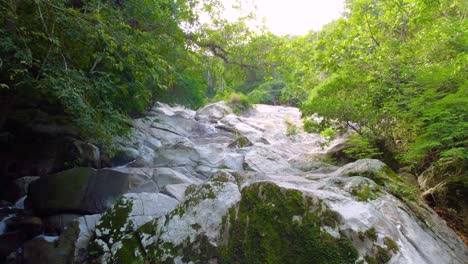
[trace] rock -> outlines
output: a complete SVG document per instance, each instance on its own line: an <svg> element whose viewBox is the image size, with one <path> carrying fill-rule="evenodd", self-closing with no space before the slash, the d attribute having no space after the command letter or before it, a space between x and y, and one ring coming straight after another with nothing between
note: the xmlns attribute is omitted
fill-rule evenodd
<svg viewBox="0 0 468 264"><path fill-rule="evenodd" d="M351 163L350 163L338 169L336 172L337 175L342 177L345 176L354 176L359 175L364 176L373 174L378 172L386 167L386 165L382 162L378 160L374 159L362 159L355 162Z"/></svg>
<svg viewBox="0 0 468 264"><path fill-rule="evenodd" d="M75 214L59 214L61 215L56 215L48 216L44 219L45 225L45 233L48 234L58 234L62 233L69 224L73 221L81 217L81 215Z"/></svg>
<svg viewBox="0 0 468 264"><path fill-rule="evenodd" d="M156 168L154 171L153 178L157 183L159 188L163 188L168 185L179 184L200 184L201 182L202 181L196 178L188 177L181 173L177 171L170 168L159 167L161 168Z"/></svg>
<svg viewBox="0 0 468 264"><path fill-rule="evenodd" d="M156 148L153 166L139 169L149 175L153 171L153 179L164 193L177 199L178 205L170 212L148 217L136 225L131 214L136 200L121 202L108 212L103 224L89 248L94 261L102 263L160 262L181 263L287 263L293 259L298 262L329 263L462 263L468 258L466 246L430 208L420 201L417 189L403 176L398 175L379 160L359 160L339 168L311 158L341 152L344 140L339 136L330 146L322 148L323 138L315 134L306 134L301 131L300 114L296 108L258 105L248 114L241 116L216 112L209 118L210 109L200 110L195 116L190 111L162 105L158 105L149 112L149 119L137 121L137 140L142 146L148 137L157 139L161 145ZM237 134L243 134L253 145L248 147L229 146ZM286 136L287 125L284 119L300 128L294 138ZM215 131L211 131L212 123L216 123Z"/></svg>
<svg viewBox="0 0 468 264"><path fill-rule="evenodd" d="M241 136L234 138L234 140L227 146L230 148L241 148L253 146L253 143L247 138L243 136Z"/></svg>
<svg viewBox="0 0 468 264"><path fill-rule="evenodd" d="M326 154L325 154L327 158L330 158L334 160L337 164L342 165L355 161L355 159L348 156L344 151L349 148L353 146L353 145L345 140L340 140L333 144L327 149Z"/></svg>
<svg viewBox="0 0 468 264"><path fill-rule="evenodd" d="M71 222L68 226L65 232L61 235L60 239L64 241L68 240L73 242L74 254L74 258L77 263L85 263L89 258L88 249L88 245L90 241L94 238L94 233L98 222L101 218L100 213L95 215L88 215L80 217Z"/></svg>
<svg viewBox="0 0 468 264"><path fill-rule="evenodd" d="M172 145L166 145L158 149L155 156L154 162L155 166L160 167L169 167L196 166L200 159L200 155L192 142L188 141L183 142L178 142Z"/></svg>
<svg viewBox="0 0 468 264"><path fill-rule="evenodd" d="M4 207L0 208L0 221L4 221L7 217L9 218L16 215L17 214L19 214L23 212L23 210L21 209L10 206L6 206L8 207Z"/></svg>
<svg viewBox="0 0 468 264"><path fill-rule="evenodd" d="M216 103L207 105L204 107L198 110L196 113L195 119L201 121L207 121L213 123L215 123L221 119L225 116L234 112L232 110L225 102L221 101Z"/></svg>
<svg viewBox="0 0 468 264"><path fill-rule="evenodd" d="M4 207L9 207L13 205L11 202L3 200L0 200L0 209Z"/></svg>
<svg viewBox="0 0 468 264"><path fill-rule="evenodd" d="M10 183L5 191L2 195L2 197L3 197L9 201L15 201L26 195L28 190L29 184L40 178L37 176L26 176L17 179Z"/></svg>
<svg viewBox="0 0 468 264"><path fill-rule="evenodd" d="M15 231L6 233L0 235L0 261L4 261L7 256L11 253L16 251L17 248L27 239L22 232L18 231Z"/></svg>
<svg viewBox="0 0 468 264"><path fill-rule="evenodd" d="M27 194L28 190L30 184L40 178L41 177L35 176L26 176L15 180L14 183L17 187L19 190L18 196L15 200Z"/></svg>
<svg viewBox="0 0 468 264"><path fill-rule="evenodd" d="M219 236L222 227L223 217L228 211L240 198L240 193L237 185L231 182L226 182L222 181L211 181L193 189L189 193L184 203L177 206L171 213L147 223L139 228L135 235L127 234L120 237L114 237L112 232L108 232L111 236L112 244L101 238L96 239L92 244L92 248L97 248L96 252L102 252L99 256L101 262L107 263L111 262L124 263L131 261L137 261L144 262L144 256L157 262L181 257L183 252L194 252L193 256L203 263L208 263L215 253L208 250L222 241ZM139 245L143 246L145 253L141 252ZM189 259L183 261L189 262ZM106 253L110 251L112 254Z"/></svg>
<svg viewBox="0 0 468 264"><path fill-rule="evenodd" d="M284 157L277 153L273 150L263 147L256 147L251 149L245 156L245 169L265 173L285 173L285 172L293 174L296 173L300 173L299 171L292 168Z"/></svg>
<svg viewBox="0 0 468 264"><path fill-rule="evenodd" d="M110 209L105 213L99 222L96 227L96 238L90 245L91 252L94 257L102 257L105 259L99 262L107 263L109 256L109 252L115 248L120 246L123 240L130 236L133 238L133 232L142 225L152 220L168 213L174 209L179 202L174 199L162 194L156 194L142 193L140 194L127 194L121 199ZM120 263L126 263L137 256L130 256ZM139 232L135 235L139 238ZM138 261L133 259L131 262Z"/></svg>
<svg viewBox="0 0 468 264"><path fill-rule="evenodd" d="M38 217L32 216L22 215L18 215L20 216L16 216L9 218L6 222L6 229L10 231L19 231L23 234L26 239L29 239L43 233L44 227L42 219Z"/></svg>
<svg viewBox="0 0 468 264"><path fill-rule="evenodd" d="M47 236L41 235L27 242L23 246L24 253L23 255L25 263L54 264L71 263L85 263L88 259L87 247L89 242L93 237L93 233L95 229L96 224L100 217L100 215L88 215L76 218L68 223L67 227L60 236ZM16 261L11 263L17 263L18 259Z"/></svg>
<svg viewBox="0 0 468 264"><path fill-rule="evenodd" d="M113 167L124 166L131 163L136 161L136 159L139 155L138 150L135 149L130 147L121 147L119 151L110 161L111 166Z"/></svg>
<svg viewBox="0 0 468 264"><path fill-rule="evenodd" d="M183 183L179 184L170 184L165 186L160 192L174 198L180 202L182 202L185 198L185 193L188 187L192 185L193 184L186 183Z"/></svg>
<svg viewBox="0 0 468 264"><path fill-rule="evenodd" d="M127 174L129 179L128 182L129 189L133 192L159 192L159 188L157 184L153 178L153 173L154 169L142 167L143 168L127 167L122 168L116 168L106 169L107 172L115 171Z"/></svg>
<svg viewBox="0 0 468 264"><path fill-rule="evenodd" d="M57 241L58 237L47 237L41 236L33 239L25 243L23 247L24 253L24 259L27 263L48 264L71 263L73 262L73 252L71 247L68 247Z"/></svg>
<svg viewBox="0 0 468 264"><path fill-rule="evenodd" d="M137 194L126 194L110 209L102 216L96 227L96 234L98 239L109 236L115 241L117 241L117 237L121 237L130 232L135 230L142 225L154 219L167 214L173 210L179 203L178 201L164 194L146 193L141 193ZM121 222L123 218L125 221Z"/></svg>
<svg viewBox="0 0 468 264"><path fill-rule="evenodd" d="M86 167L91 167L98 168L101 166L100 151L98 147L90 143L84 142L83 141L74 139L72 142L74 148L72 151L76 152L71 154L72 155L76 157L74 160L76 165Z"/></svg>
<svg viewBox="0 0 468 264"><path fill-rule="evenodd" d="M115 202L122 194L130 192L141 192L140 187L147 183L131 173L125 173L115 170L108 169L96 170L89 168L79 168L79 167L44 177L42 177L30 185L28 197L25 203L39 215L52 215L65 213L88 214L92 214L101 213L112 206Z"/></svg>
<svg viewBox="0 0 468 264"><path fill-rule="evenodd" d="M323 173L330 173L336 171L339 167L325 163L326 162L316 161L314 158L307 155L298 155L288 160L289 164L294 168L304 172Z"/></svg>

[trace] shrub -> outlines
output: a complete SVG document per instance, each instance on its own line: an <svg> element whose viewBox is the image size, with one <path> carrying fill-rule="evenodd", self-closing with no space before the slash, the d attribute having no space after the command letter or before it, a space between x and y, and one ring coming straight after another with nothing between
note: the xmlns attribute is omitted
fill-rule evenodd
<svg viewBox="0 0 468 264"><path fill-rule="evenodd" d="M241 93L233 92L226 92L228 93L224 93L223 100L233 109L234 113L239 114L251 108L252 108L252 104L247 96Z"/></svg>
<svg viewBox="0 0 468 264"><path fill-rule="evenodd" d="M286 135L289 136L293 136L298 134L299 133L299 129L296 125L292 123L289 117L286 117L284 120L285 123L287 127Z"/></svg>
<svg viewBox="0 0 468 264"><path fill-rule="evenodd" d="M378 151L380 150L372 144L368 139L360 136L361 135L356 134L352 134L348 139L347 137L347 142L353 145L349 148L344 150L344 153L348 155L353 158L359 159L380 157L383 153Z"/></svg>

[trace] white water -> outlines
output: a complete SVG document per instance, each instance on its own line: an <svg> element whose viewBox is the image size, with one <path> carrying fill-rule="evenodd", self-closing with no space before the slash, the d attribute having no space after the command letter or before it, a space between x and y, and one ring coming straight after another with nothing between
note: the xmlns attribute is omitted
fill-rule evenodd
<svg viewBox="0 0 468 264"><path fill-rule="evenodd" d="M13 215L9 215L4 218L0 221L0 235L4 234L6 229L6 221L15 216L15 214L11 214Z"/></svg>
<svg viewBox="0 0 468 264"><path fill-rule="evenodd" d="M41 235L37 236L37 238L41 238L46 241L52 243L50 242L54 242L58 240L59 238L59 236L52 236Z"/></svg>
<svg viewBox="0 0 468 264"><path fill-rule="evenodd" d="M132 161L120 166L116 166L113 168L121 169L119 168L124 168L129 167L127 166L135 162L137 160L132 160Z"/></svg>
<svg viewBox="0 0 468 264"><path fill-rule="evenodd" d="M15 208L22 209L24 209L24 204L25 200L27 197L27 195L26 195L22 197L15 202Z"/></svg>

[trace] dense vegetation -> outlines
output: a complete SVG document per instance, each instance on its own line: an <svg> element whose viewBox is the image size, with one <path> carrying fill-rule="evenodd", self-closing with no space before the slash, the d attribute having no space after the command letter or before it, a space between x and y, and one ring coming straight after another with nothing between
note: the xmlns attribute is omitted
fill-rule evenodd
<svg viewBox="0 0 468 264"><path fill-rule="evenodd" d="M145 1L127 0L108 1L92 0L50 0L18 1L0 0L0 96L2 104L0 116L1 126L6 117L20 114L20 109L37 109L48 114L64 113L62 123L74 126L83 137L106 147L115 135L123 135L127 129L126 121L129 116L136 115L145 110L157 100L180 103L193 107L203 104L207 87L204 77L210 67L209 56L203 55L204 51L213 47L210 43L201 41L204 35L214 35L197 22L197 12L201 10L216 17L216 1L168 0L149 0Z"/></svg>
<svg viewBox="0 0 468 264"><path fill-rule="evenodd" d="M304 36L276 36L263 28L255 31L247 26L251 13L241 17L235 22L222 18L222 0L200 0L50 0L18 1L0 0L0 129L6 117L25 114L17 109L38 109L49 114L62 114L61 120L53 122L69 124L76 128L81 136L107 149L114 136L126 134L128 118L144 111L157 100L197 107L211 100L222 99L230 101L238 112L255 103L298 105L304 115L305 128L311 132L352 131L356 133L349 139L354 146L347 153L354 158L372 157L381 159L394 168L404 168L417 174L427 171L443 179L456 178L466 191L468 187L466 172L468 164L468 66L468 3L460 0L347 0L345 16L323 28L320 32L311 32ZM200 24L200 11L211 16L211 24ZM314 113L324 118L318 124L310 118Z"/></svg>

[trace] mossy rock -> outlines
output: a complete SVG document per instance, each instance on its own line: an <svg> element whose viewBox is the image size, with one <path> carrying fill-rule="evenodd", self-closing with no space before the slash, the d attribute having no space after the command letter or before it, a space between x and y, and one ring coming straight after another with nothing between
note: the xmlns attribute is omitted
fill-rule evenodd
<svg viewBox="0 0 468 264"><path fill-rule="evenodd" d="M368 178L372 180L377 184L390 193L394 195L403 201L408 203L411 202L419 202L419 193L418 188L409 182L405 177L401 177L380 161L369 159L363 159L347 165L340 169L340 176L347 176L351 177L356 176L360 176Z"/></svg>
<svg viewBox="0 0 468 264"><path fill-rule="evenodd" d="M237 135L234 139L228 146L228 148L241 148L253 146L253 143L246 137L242 135Z"/></svg>
<svg viewBox="0 0 468 264"><path fill-rule="evenodd" d="M341 263L354 263L358 257L358 252L349 239L343 236L337 238L322 230L326 226L335 227L340 220L337 214L327 209L322 203L314 202L312 198L304 196L302 192L295 190L284 189L272 183L254 183L243 189L239 207L231 209L230 217L224 221L229 224L229 238L226 246L220 249L221 263Z"/></svg>
<svg viewBox="0 0 468 264"><path fill-rule="evenodd" d="M351 189L351 194L359 201L364 202L377 199L381 193L381 189L376 186L372 186L371 184L367 183L363 183Z"/></svg>

